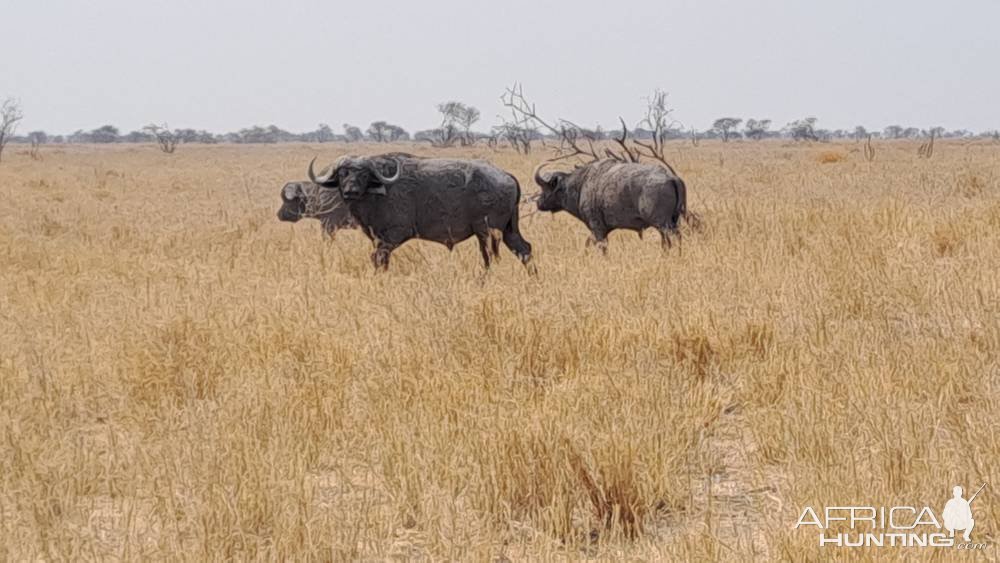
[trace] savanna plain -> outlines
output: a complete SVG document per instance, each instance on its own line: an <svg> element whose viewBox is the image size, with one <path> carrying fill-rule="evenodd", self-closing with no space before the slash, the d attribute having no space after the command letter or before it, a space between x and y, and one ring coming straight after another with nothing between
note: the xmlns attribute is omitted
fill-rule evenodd
<svg viewBox="0 0 1000 563"><path fill-rule="evenodd" d="M701 216L701 228L683 225L683 243L663 252L657 234L612 233L608 257L585 245L587 230L571 216L536 213L530 200L522 204L521 233L534 245L534 277L504 248L496 267L485 273L474 239L449 250L433 243L409 242L394 253L388 273L373 272L368 239L355 230L324 241L318 222L280 223L275 215L283 182L303 178L309 159L402 150L422 155L485 158L517 175L528 197L537 192L530 171L550 153L538 146L529 156L484 147L433 149L425 145L183 145L171 156L151 146L50 146L38 160L11 144L0 167L0 560L153 559L425 559L514 561L589 558L647 560L772 560L948 558L958 552L902 549L851 552L818 546L816 529L792 529L804 506L943 506L954 485L990 484L974 505L979 556L996 557L1000 523L1000 144L977 140L939 142L931 158L918 157L918 143L877 141L874 162L858 143L670 142L666 154L688 185L688 208Z"/></svg>

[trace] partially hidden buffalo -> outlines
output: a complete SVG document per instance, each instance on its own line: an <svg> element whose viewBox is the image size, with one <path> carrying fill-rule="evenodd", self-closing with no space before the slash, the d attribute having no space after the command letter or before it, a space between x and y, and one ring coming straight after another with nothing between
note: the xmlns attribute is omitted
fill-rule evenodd
<svg viewBox="0 0 1000 563"><path fill-rule="evenodd" d="M492 240L492 231L501 230L503 243L527 266L531 256L531 246L522 236L518 227L520 187L515 177L484 161L471 160L419 158L397 155L382 155L369 157L342 157L317 177L313 167L315 160L309 164L309 178L323 188L338 190L361 229L377 244L371 259L376 268L387 269L391 252L405 242L413 238L441 243L451 249L455 244L473 236L477 238L485 265L488 269L492 260L488 243Z"/></svg>
<svg viewBox="0 0 1000 563"><path fill-rule="evenodd" d="M285 184L281 190L282 206L277 213L279 220L294 223L304 218L314 218L320 221L324 234L331 239L335 238L336 231L346 228L357 228L358 225L340 194L337 190L322 189L316 183L308 181L293 181ZM399 152L385 154L394 157L419 158L411 154Z"/></svg>
<svg viewBox="0 0 1000 563"><path fill-rule="evenodd" d="M607 234L616 229L636 230L641 236L643 229L653 227L660 233L664 248L671 248L670 234L677 234L679 240L678 220L686 214L686 188L683 181L661 166L602 159L578 167L570 172L554 172L543 176L542 169L547 163L540 164L534 171L534 180L541 189L537 204L539 211L566 211L587 225L591 233L588 244L595 243L603 252L607 252Z"/></svg>
<svg viewBox="0 0 1000 563"><path fill-rule="evenodd" d="M310 181L293 181L285 184L281 191L282 205L277 214L279 220L293 223L305 218L314 218L320 221L323 231L329 238L333 238L337 230L345 228L356 228L357 224L339 193L335 190L327 190Z"/></svg>

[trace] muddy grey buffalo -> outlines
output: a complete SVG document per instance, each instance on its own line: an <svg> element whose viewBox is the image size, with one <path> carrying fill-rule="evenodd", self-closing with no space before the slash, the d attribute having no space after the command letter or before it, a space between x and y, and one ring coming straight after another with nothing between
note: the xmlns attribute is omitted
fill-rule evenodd
<svg viewBox="0 0 1000 563"><path fill-rule="evenodd" d="M456 244L473 236L477 237L485 266L490 267L491 257L489 246L493 231L501 231L504 244L526 265L531 258L531 246L522 236L518 227L520 187L515 177L484 161L416 158L396 155L382 155L370 157L342 157L317 177L313 169L314 160L309 166L309 176L316 185L339 192L359 226L377 244L372 259L376 268L387 269L391 251L410 239L428 240L444 244L450 249Z"/></svg>
<svg viewBox="0 0 1000 563"><path fill-rule="evenodd" d="M277 214L279 220L289 222L296 222L304 218L314 218L320 221L323 231L328 237L333 238L337 230L344 228L355 228L357 224L337 190L327 190L310 181L287 182L281 190L282 205Z"/></svg>
<svg viewBox="0 0 1000 563"><path fill-rule="evenodd" d="M671 247L670 235L675 233L680 237L677 221L686 214L686 188L683 181L661 166L602 159L583 165L570 172L554 172L545 176L541 171L546 162L535 169L534 179L541 189L537 204L539 211L566 211L586 224L593 236L587 243L594 242L606 253L608 232L618 229L634 230L641 234L644 229L652 227L660 233L664 247Z"/></svg>

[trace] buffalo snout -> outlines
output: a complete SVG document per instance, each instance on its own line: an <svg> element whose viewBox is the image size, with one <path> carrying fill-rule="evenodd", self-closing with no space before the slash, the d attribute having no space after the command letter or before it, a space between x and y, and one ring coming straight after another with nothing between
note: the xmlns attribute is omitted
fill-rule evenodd
<svg viewBox="0 0 1000 563"><path fill-rule="evenodd" d="M290 211L287 206L283 206L277 211L277 216L280 221L289 222L296 222L301 219L301 215L297 213Z"/></svg>
<svg viewBox="0 0 1000 563"><path fill-rule="evenodd" d="M544 194L537 201L537 207L539 211L554 212L559 211L562 209L554 195Z"/></svg>
<svg viewBox="0 0 1000 563"><path fill-rule="evenodd" d="M342 193L342 197L346 200L356 200L361 198L363 194L363 190L352 186L348 186L350 187L345 187Z"/></svg>

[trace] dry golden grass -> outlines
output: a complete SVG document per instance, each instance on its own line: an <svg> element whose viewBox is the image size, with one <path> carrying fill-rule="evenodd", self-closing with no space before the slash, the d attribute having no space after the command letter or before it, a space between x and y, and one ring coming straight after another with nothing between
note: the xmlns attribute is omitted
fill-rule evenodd
<svg viewBox="0 0 1000 563"><path fill-rule="evenodd" d="M395 253L390 273L373 274L367 239L351 231L326 244L316 223L280 224L275 217L282 182L302 177L309 157L336 158L344 145L182 147L171 157L148 147L53 147L40 163L13 152L0 171L0 560L101 558L322 559L417 557L464 560L611 557L694 560L809 559L846 553L819 550L814 533L791 529L803 505L944 503L953 484L992 483L976 503L976 540L989 542L995 558L1000 520L1000 366L1000 145L940 143L932 160L916 159L916 145L882 143L875 163L866 163L853 144L706 143L668 147L705 227L665 255L656 237L615 232L607 259L585 246L586 229L567 215L526 215L521 228L535 250L539 276L531 278L506 250L498 267L484 276L474 241L447 249L413 241ZM400 146L424 154L485 157L516 174L531 192L530 169L545 155ZM882 551L865 557L914 556L913 551ZM826 166L824 150L847 158Z"/></svg>
<svg viewBox="0 0 1000 563"><path fill-rule="evenodd" d="M847 160L847 155L838 151L827 150L820 153L817 157L817 161L824 164L827 164L843 162Z"/></svg>

